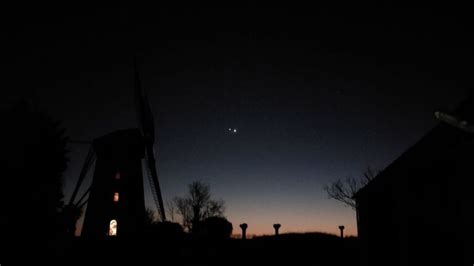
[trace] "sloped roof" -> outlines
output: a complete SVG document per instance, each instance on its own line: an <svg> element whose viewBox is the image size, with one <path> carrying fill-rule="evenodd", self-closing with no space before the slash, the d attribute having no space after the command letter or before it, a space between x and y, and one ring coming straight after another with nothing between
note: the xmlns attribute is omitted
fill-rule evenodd
<svg viewBox="0 0 474 266"><path fill-rule="evenodd" d="M465 141L474 139L474 135L463 131L450 125L444 123L440 123L428 132L425 136L393 162L378 175L367 185L359 190L354 196L354 199L362 195L374 187L378 187L387 185L397 181L394 177L403 178L403 175L397 175L397 172L402 172L413 167L417 167L424 166L429 167L430 163L435 161L443 157L449 156L448 150ZM453 112L453 115L461 119L474 123L474 102L472 97L466 100Z"/></svg>

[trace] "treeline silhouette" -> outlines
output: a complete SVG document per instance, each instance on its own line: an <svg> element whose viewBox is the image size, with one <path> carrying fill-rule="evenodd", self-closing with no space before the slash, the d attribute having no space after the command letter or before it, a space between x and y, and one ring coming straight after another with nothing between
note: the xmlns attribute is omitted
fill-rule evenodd
<svg viewBox="0 0 474 266"><path fill-rule="evenodd" d="M56 121L48 115L26 101L20 101L10 106L3 108L0 113L0 118L3 124L0 137L0 166L1 170L0 183L0 236L1 242L0 259L7 256L16 257L16 251L22 250L35 251L40 255L54 252L56 247L62 242L66 228L62 214L63 203L62 182L62 175L68 164L65 131L60 122Z"/></svg>
<svg viewBox="0 0 474 266"><path fill-rule="evenodd" d="M224 201L211 199L208 185L198 182L192 183L189 187L189 197L176 198L178 214L184 217L185 229L181 224L173 222L157 222L149 215L143 219L144 232L128 238L120 237L104 238L100 240L82 239L71 234L71 222L78 218L80 211L71 216L71 211L63 204L62 175L66 168L68 162L66 145L68 140L60 123L28 102L22 101L0 111L0 116L5 126L1 132L1 136L0 217L0 263L5 265L27 263L33 258L37 264L86 265L104 260L111 264L167 264L171 262L175 265L208 265L253 264L258 261L267 264L281 264L286 261L299 262L309 265L357 265L357 240L353 238L342 239L334 235L320 234L281 234L277 236L257 237L250 239L239 239L231 238L234 229L232 224L223 216L224 208Z"/></svg>
<svg viewBox="0 0 474 266"><path fill-rule="evenodd" d="M252 265L256 264L267 265L293 265L359 265L359 251L357 238L351 237L342 239L338 236L320 233L294 234L281 234L277 236L271 236L255 237L251 239L215 238L202 237L194 234L182 233L172 236L167 232L163 234L152 234L132 239L105 239L101 241L90 241L79 239L72 241L67 251L55 258L60 261L68 261L72 258L77 258L70 263L74 265L83 265L95 260L106 261L111 264L122 264L130 259L134 265L147 264L160 264L171 263L175 265Z"/></svg>

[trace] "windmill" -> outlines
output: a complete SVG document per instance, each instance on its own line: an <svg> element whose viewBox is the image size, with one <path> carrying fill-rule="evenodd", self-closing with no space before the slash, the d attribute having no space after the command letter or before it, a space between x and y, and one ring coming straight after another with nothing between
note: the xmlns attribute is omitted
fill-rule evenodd
<svg viewBox="0 0 474 266"><path fill-rule="evenodd" d="M155 163L154 144L155 140L154 121L145 90L141 86L137 68L134 61L134 68L135 84L134 89L135 103L139 127L130 129L118 130L93 140L69 203L66 209L69 213L70 221L70 231L74 231L76 219L80 210L87 204L87 208L81 236L94 238L108 236L129 236L141 232L145 213L143 177L143 168L147 175L156 207L162 221L166 220L162 196ZM92 184L76 202L78 192L88 172L93 166L95 161L95 166Z"/></svg>

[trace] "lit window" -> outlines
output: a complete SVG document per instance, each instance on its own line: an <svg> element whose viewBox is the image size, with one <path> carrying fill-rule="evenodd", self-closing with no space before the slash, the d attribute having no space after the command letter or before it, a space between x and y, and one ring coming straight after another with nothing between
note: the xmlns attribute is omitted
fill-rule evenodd
<svg viewBox="0 0 474 266"><path fill-rule="evenodd" d="M112 220L110 221L109 230L109 234L107 235L112 236L116 236L117 234L117 222L116 220Z"/></svg>
<svg viewBox="0 0 474 266"><path fill-rule="evenodd" d="M119 194L120 193L116 192L114 194L114 202L118 202L119 200Z"/></svg>
<svg viewBox="0 0 474 266"><path fill-rule="evenodd" d="M121 178L121 175L119 171L118 171L115 176L115 179L118 180Z"/></svg>

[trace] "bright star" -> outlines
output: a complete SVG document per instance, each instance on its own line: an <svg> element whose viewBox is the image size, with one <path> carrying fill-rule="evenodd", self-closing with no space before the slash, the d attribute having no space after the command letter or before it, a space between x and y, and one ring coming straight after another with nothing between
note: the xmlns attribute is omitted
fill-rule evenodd
<svg viewBox="0 0 474 266"><path fill-rule="evenodd" d="M236 128L228 128L228 131L232 134L237 134L238 133L238 129Z"/></svg>

